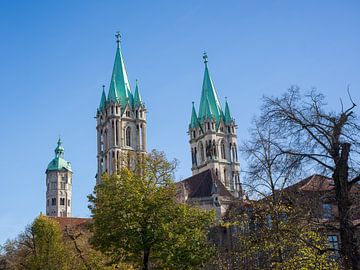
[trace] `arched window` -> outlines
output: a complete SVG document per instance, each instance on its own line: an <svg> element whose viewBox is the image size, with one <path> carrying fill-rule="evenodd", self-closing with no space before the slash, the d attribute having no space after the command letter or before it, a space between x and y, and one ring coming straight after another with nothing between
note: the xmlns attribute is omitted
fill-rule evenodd
<svg viewBox="0 0 360 270"><path fill-rule="evenodd" d="M237 147L235 143L233 144L234 156L234 161L238 162Z"/></svg>
<svg viewBox="0 0 360 270"><path fill-rule="evenodd" d="M129 127L127 127L126 132L126 146L131 146L131 128Z"/></svg>
<svg viewBox="0 0 360 270"><path fill-rule="evenodd" d="M204 162L205 161L204 148L202 142L201 144L201 141L199 146L200 152L201 162Z"/></svg>
<svg viewBox="0 0 360 270"><path fill-rule="evenodd" d="M221 157L222 159L226 159L225 152L225 146L224 141L221 141Z"/></svg>

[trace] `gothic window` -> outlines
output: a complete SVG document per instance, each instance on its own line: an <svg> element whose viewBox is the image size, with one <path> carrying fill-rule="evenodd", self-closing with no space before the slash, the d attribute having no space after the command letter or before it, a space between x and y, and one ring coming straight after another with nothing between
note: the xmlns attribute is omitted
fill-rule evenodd
<svg viewBox="0 0 360 270"><path fill-rule="evenodd" d="M225 152L225 146L224 141L221 141L221 157L222 159L226 159Z"/></svg>
<svg viewBox="0 0 360 270"><path fill-rule="evenodd" d="M193 138L197 137L196 136L196 131L194 129L193 134Z"/></svg>
<svg viewBox="0 0 360 270"><path fill-rule="evenodd" d="M234 157L234 159L237 163L238 162L237 147L235 142L233 145L234 149L234 155L235 153Z"/></svg>
<svg viewBox="0 0 360 270"><path fill-rule="evenodd" d="M65 205L65 198L60 198L60 205Z"/></svg>
<svg viewBox="0 0 360 270"><path fill-rule="evenodd" d="M118 114L118 107L116 105L116 114Z"/></svg>
<svg viewBox="0 0 360 270"><path fill-rule="evenodd" d="M126 112L126 116L129 117L130 117L130 111L128 109Z"/></svg>
<svg viewBox="0 0 360 270"><path fill-rule="evenodd" d="M208 121L207 125L207 129L210 130L210 123Z"/></svg>
<svg viewBox="0 0 360 270"><path fill-rule="evenodd" d="M111 110L111 114L115 113L114 112L114 107L112 105Z"/></svg>
<svg viewBox="0 0 360 270"><path fill-rule="evenodd" d="M195 146L194 151L194 162L196 166L197 164L197 149Z"/></svg>
<svg viewBox="0 0 360 270"><path fill-rule="evenodd" d="M126 146L131 146L131 128L129 127L127 127L126 132Z"/></svg>
<svg viewBox="0 0 360 270"><path fill-rule="evenodd" d="M52 198L52 206L55 206L56 204L56 198Z"/></svg>
<svg viewBox="0 0 360 270"><path fill-rule="evenodd" d="M140 111L140 112L140 116L142 119L143 115L142 111Z"/></svg>
<svg viewBox="0 0 360 270"><path fill-rule="evenodd" d="M215 140L213 140L213 146L212 146L214 157L218 158L217 157L217 153Z"/></svg>
<svg viewBox="0 0 360 270"><path fill-rule="evenodd" d="M212 123L212 127L213 131L215 128L214 127L214 123Z"/></svg>
<svg viewBox="0 0 360 270"><path fill-rule="evenodd" d="M200 147L199 145L200 151L201 162L204 162L205 161L204 148L202 143L200 141Z"/></svg>
<svg viewBox="0 0 360 270"><path fill-rule="evenodd" d="M229 125L228 128L228 133L231 133L231 130Z"/></svg>
<svg viewBox="0 0 360 270"><path fill-rule="evenodd" d="M215 172L216 176L218 176L218 171L217 167Z"/></svg>
<svg viewBox="0 0 360 270"><path fill-rule="evenodd" d="M136 118L138 118L138 110L136 110Z"/></svg>
<svg viewBox="0 0 360 270"><path fill-rule="evenodd" d="M118 121L115 121L116 136L115 141L116 141L116 145L119 145L119 141L118 126Z"/></svg>

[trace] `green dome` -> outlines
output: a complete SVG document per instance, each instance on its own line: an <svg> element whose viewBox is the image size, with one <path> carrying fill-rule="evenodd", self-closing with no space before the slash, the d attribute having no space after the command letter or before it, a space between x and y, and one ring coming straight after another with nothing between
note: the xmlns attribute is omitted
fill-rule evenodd
<svg viewBox="0 0 360 270"><path fill-rule="evenodd" d="M62 146L62 142L60 138L59 138L56 149L55 150L55 156L53 160L48 164L47 171L55 171L64 170L64 169L72 172L71 163L65 160L64 157L64 147Z"/></svg>

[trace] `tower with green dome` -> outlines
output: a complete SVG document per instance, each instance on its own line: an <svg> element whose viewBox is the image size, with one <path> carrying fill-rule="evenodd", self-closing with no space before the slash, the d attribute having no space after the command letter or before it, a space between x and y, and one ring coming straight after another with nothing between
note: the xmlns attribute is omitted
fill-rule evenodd
<svg viewBox="0 0 360 270"><path fill-rule="evenodd" d="M131 166L135 164L136 158L146 153L146 109L141 97L137 79L134 92L132 92L125 65L120 44L120 34L116 33L116 39L117 45L113 69L107 96L103 85L100 103L96 113L97 125L97 160L98 164L97 175L97 185L101 180L101 175L106 172L111 175L115 173L123 166Z"/></svg>
<svg viewBox="0 0 360 270"><path fill-rule="evenodd" d="M220 180L229 191L236 197L242 196L240 180L240 164L238 160L237 147L237 135L236 131L237 127L234 119L232 118L227 100L225 102L225 110L223 110L219 100L218 95L210 75L208 65L208 58L205 52L203 57L205 68L199 109L197 114L194 103L193 103L190 123L188 132L190 140L192 163L192 174L195 175L210 169Z"/></svg>
<svg viewBox="0 0 360 270"><path fill-rule="evenodd" d="M72 213L72 174L73 174L70 162L66 161L64 157L64 148L60 137L55 148L55 156L48 165L46 172L46 215L50 216L71 217Z"/></svg>

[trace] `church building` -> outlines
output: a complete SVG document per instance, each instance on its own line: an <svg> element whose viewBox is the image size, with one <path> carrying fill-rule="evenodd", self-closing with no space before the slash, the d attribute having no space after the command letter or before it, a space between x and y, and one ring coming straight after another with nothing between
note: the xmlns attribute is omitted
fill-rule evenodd
<svg viewBox="0 0 360 270"><path fill-rule="evenodd" d="M181 198L184 202L199 204L202 208L207 209L215 208L220 218L234 199L238 199L243 197L240 181L240 164L238 160L237 147L237 135L236 131L237 127L234 119L232 118L227 100L225 102L225 110L222 109L215 87L210 75L208 65L208 58L206 52L203 57L205 68L200 103L198 113L197 113L193 102L192 108L191 119L188 131L192 163L192 176L180 182L181 190Z"/></svg>
<svg viewBox="0 0 360 270"><path fill-rule="evenodd" d="M136 80L134 93L131 89L124 61L120 44L120 34L117 32L117 45L114 64L109 88L107 96L105 93L104 87L96 117L97 121L97 162L98 166L97 173L97 184L101 182L101 175L106 172L110 175L115 173L123 166L135 166L136 159L140 157L146 153L146 109L144 104L141 99L138 83Z"/></svg>

